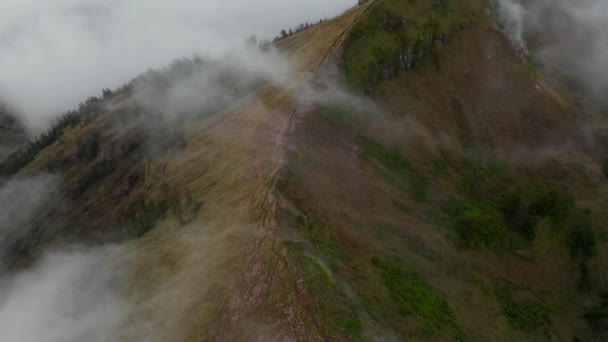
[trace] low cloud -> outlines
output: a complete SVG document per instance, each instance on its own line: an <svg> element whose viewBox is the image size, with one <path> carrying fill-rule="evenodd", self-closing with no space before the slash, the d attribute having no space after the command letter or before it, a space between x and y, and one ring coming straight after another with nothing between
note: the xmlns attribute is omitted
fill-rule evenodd
<svg viewBox="0 0 608 342"><path fill-rule="evenodd" d="M151 87L145 87L135 95L136 103L149 111L159 112L170 118L182 115L192 115L203 112L218 110L222 107L233 103L252 91L263 82L269 82L278 86L291 87L296 85L294 72L287 59L274 49L267 49L263 51L256 47L245 47L237 49L233 49L218 58L205 58L185 59L174 62L167 70L158 72L159 80L153 81Z"/></svg>
<svg viewBox="0 0 608 342"><path fill-rule="evenodd" d="M86 341L97 342L116 341L131 307L124 293L125 271L130 255L125 247L110 246L100 247L73 247L64 246L60 249L40 245L35 255L27 256L34 263L26 268L20 268L24 261L19 253L20 244L39 239L41 235L52 235L52 222L47 222L47 211L61 204L60 186L61 177L53 175L40 174L34 176L13 178L0 185L0 322L1 340L9 342L69 342ZM141 331L138 325L135 332Z"/></svg>
<svg viewBox="0 0 608 342"><path fill-rule="evenodd" d="M51 175L44 174L25 178L15 178L5 183L0 186L0 258L4 257L7 249L19 239L24 238L33 231L41 218L41 214L44 208L50 205L51 201L57 204L58 184L58 177ZM0 259L0 264L4 261Z"/></svg>
<svg viewBox="0 0 608 342"><path fill-rule="evenodd" d="M532 1L512 0L497 0L499 7L499 16L504 28L511 37L528 49L547 66L558 70L572 81L576 82L605 105L608 105L604 95L608 88L608 2L601 0L581 0L577 1L561 0L536 0Z"/></svg>
<svg viewBox="0 0 608 342"><path fill-rule="evenodd" d="M120 276L110 259L117 251L116 246L83 250L66 251L49 254L33 267L3 280L0 284L0 327L3 342L75 342L80 341L103 342L116 340L116 334L127 314L129 307L122 295L120 287Z"/></svg>
<svg viewBox="0 0 608 342"><path fill-rule="evenodd" d="M273 38L281 29L295 26L299 23L336 15L355 4L354 0L322 0L300 1L270 0L263 3L239 0L222 1L218 0L178 0L170 2L155 0L132 1L124 0L66 0L47 2L32 0L6 0L0 6L0 95L19 108L29 129L42 129L60 112L73 107L88 96L98 94L102 88L115 88L146 69L165 65L175 58L197 54L215 57L221 56L229 49L242 44L244 37L254 34L261 38Z"/></svg>

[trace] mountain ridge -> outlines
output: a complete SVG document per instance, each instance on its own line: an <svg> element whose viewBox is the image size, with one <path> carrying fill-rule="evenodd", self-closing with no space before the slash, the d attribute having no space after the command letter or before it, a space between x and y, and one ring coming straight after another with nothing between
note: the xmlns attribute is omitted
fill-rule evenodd
<svg viewBox="0 0 608 342"><path fill-rule="evenodd" d="M49 246L73 243L127 245L136 251L128 264L126 287L135 308L118 334L122 340L147 339L129 325L142 319L156 340L505 340L602 340L605 306L599 295L605 288L603 222L608 219L601 209L608 188L601 158L607 153L600 140L584 135L580 122L602 126L605 121L584 104L578 105L532 65L492 23L482 1L368 1L340 16L275 42L275 47L288 59L291 74L286 80L261 67L244 62L251 56L272 61L277 69L284 67L271 51L255 51L234 62L182 59L163 71L153 71L107 96L91 98L40 143L2 164L3 175L26 179L41 173L60 174L61 197L36 212L45 223L31 222L32 236L14 242L11 270L29 266Z"/></svg>

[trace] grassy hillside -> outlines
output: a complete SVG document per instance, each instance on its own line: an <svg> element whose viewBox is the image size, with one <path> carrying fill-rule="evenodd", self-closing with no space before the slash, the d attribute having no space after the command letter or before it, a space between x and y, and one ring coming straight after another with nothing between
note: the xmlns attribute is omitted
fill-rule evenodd
<svg viewBox="0 0 608 342"><path fill-rule="evenodd" d="M41 212L45 226L36 223L32 235L15 243L11 267L25 267L49 244L72 242L129 244L138 252L129 276L128 288L135 307L133 319L145 317L160 340L183 341L208 340L370 340L487 341L600 340L605 336L607 308L605 275L608 186L605 147L599 129L590 134L583 127L607 127L588 104L575 103L566 88L546 78L492 24L482 0L375 0L274 43L293 65L296 73L287 88L265 79L243 77L219 62L183 59L164 70L147 73L124 87L84 102L78 112L71 112L49 132L0 165L4 177L25 177L43 172L61 174L61 196ZM174 89L199 73L212 76L218 95L197 106L166 106Z"/></svg>
<svg viewBox="0 0 608 342"><path fill-rule="evenodd" d="M289 137L295 147L290 151L283 193L298 213L324 233L310 232L309 224L295 226L309 253L323 263L336 283L341 284L356 305L365 337L425 340L600 340L605 333L594 322L596 312L604 289L605 216L600 208L606 200L606 178L601 169L606 146L589 146L580 128L585 124L598 124L591 109L575 104L565 88L544 77L486 18L482 2L466 1L428 2L424 1L379 1L349 32L339 64L348 86L382 108L368 113L334 106L318 107L303 119Z"/></svg>

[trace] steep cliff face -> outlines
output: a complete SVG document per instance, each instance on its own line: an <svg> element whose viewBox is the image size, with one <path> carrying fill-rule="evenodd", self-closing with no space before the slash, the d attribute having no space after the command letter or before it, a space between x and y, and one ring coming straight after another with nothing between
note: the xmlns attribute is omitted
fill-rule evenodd
<svg viewBox="0 0 608 342"><path fill-rule="evenodd" d="M14 234L0 246L7 251L2 270L15 271L29 267L49 249L75 243L90 245L114 243L134 251L128 260L118 253L114 259L123 264L123 291L131 310L112 339L174 341L217 340L503 340L590 340L604 336L606 309L600 295L605 289L605 205L607 185L601 129L606 123L587 105L573 103L565 88L545 77L492 24L482 1L383 1L368 1L335 18L274 43L282 58L272 50L247 52L245 57L222 61L180 60L165 70L143 75L123 88L89 100L64 118L52 131L2 163L0 170L15 190L25 181L36 178L34 192L51 189L38 199L22 198L35 211L10 219L24 234Z"/></svg>

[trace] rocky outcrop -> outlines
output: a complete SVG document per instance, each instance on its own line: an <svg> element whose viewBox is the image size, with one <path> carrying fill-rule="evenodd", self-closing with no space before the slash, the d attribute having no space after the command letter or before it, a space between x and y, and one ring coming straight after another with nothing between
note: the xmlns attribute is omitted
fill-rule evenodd
<svg viewBox="0 0 608 342"><path fill-rule="evenodd" d="M426 58L433 58L433 63L437 63L437 51L443 48L454 35L466 27L461 23L445 33L432 34L426 39L419 39L414 42L405 44L394 52L391 57L384 60L372 66L368 75L363 90L366 95L371 94L380 82L380 81L393 78L399 74L399 72L414 68ZM407 29L407 22L395 29Z"/></svg>

